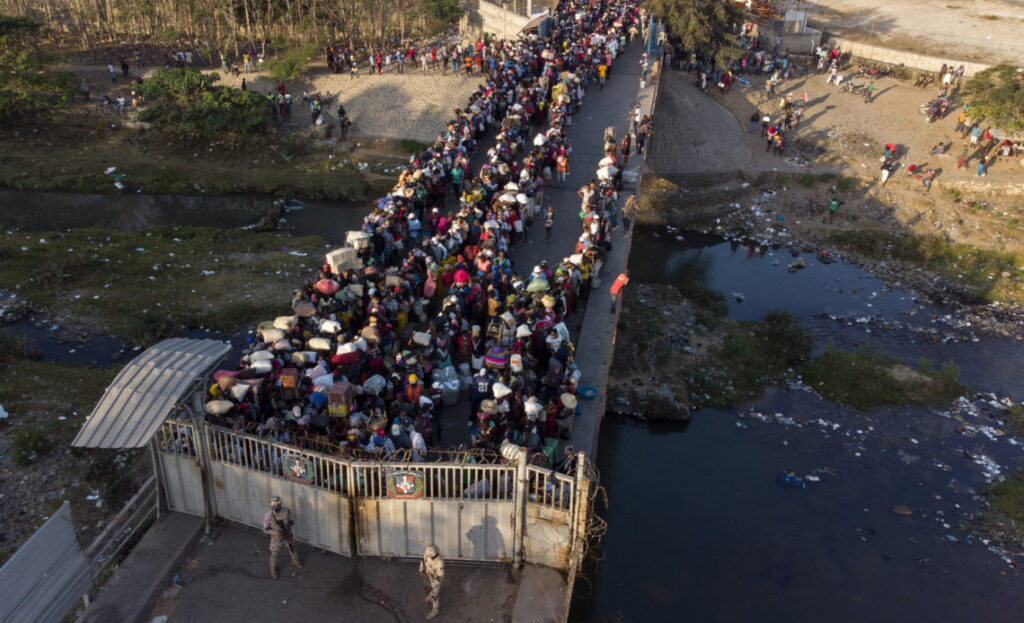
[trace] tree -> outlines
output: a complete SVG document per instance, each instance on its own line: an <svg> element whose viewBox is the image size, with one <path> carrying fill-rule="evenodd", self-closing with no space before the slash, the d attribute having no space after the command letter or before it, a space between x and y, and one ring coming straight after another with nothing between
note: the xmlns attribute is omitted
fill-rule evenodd
<svg viewBox="0 0 1024 623"><path fill-rule="evenodd" d="M204 74L194 68L171 68L156 71L142 85L143 94L151 103L140 115L141 120L153 123L162 129L210 135L225 133L258 131L265 126L269 111L269 105L266 99L258 93L214 85L219 78L219 74Z"/></svg>
<svg viewBox="0 0 1024 623"><path fill-rule="evenodd" d="M71 76L47 70L45 57L36 45L40 24L30 18L19 16L0 16L0 124L7 125L29 117L49 114L72 99L73 90Z"/></svg>
<svg viewBox="0 0 1024 623"><path fill-rule="evenodd" d="M973 114L984 116L994 124L1006 130L1024 130L1024 71L1006 62L976 74L965 84L964 95L966 102L971 106Z"/></svg>
<svg viewBox="0 0 1024 623"><path fill-rule="evenodd" d="M723 65L743 55L743 50L737 44L737 37L733 33L742 17L741 13L731 2L720 0L645 0L644 5L654 13L655 17L662 19L672 34L680 38L685 49L690 50L700 49L707 55L713 57L718 64Z"/></svg>

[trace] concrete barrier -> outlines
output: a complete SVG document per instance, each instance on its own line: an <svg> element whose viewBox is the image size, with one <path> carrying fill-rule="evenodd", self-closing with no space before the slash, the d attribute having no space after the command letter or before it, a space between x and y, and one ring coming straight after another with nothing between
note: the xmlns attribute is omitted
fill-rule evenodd
<svg viewBox="0 0 1024 623"><path fill-rule="evenodd" d="M964 62L952 60L948 57L943 58L908 52L857 42L842 38L829 36L828 45L834 48L837 47L855 57L896 65L901 64L905 66L931 72L939 72L943 64L951 64L955 67L961 64L965 67L965 76L971 76L987 69L991 66L980 63Z"/></svg>

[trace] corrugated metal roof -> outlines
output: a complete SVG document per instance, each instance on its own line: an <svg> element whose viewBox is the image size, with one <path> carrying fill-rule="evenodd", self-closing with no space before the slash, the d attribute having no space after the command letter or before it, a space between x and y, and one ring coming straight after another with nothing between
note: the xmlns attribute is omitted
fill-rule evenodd
<svg viewBox="0 0 1024 623"><path fill-rule="evenodd" d="M0 601L0 621L15 623L59 622L81 596L89 589L91 581L88 572L88 563L77 542L69 505L66 501L0 569L0 592L4 597Z"/></svg>
<svg viewBox="0 0 1024 623"><path fill-rule="evenodd" d="M71 445L75 447L110 448L138 448L147 443L174 406L197 379L206 374L230 351L230 345L219 341L175 338L161 342L145 351L125 366L107 389Z"/></svg>

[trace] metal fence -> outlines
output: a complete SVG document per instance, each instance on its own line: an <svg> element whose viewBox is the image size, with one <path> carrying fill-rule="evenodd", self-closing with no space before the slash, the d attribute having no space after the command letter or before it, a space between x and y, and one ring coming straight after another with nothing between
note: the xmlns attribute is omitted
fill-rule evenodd
<svg viewBox="0 0 1024 623"><path fill-rule="evenodd" d="M349 463L326 455L303 450L297 447L211 426L206 426L206 438L210 459L279 477L302 481L306 484L339 494L348 494Z"/></svg>
<svg viewBox="0 0 1024 623"><path fill-rule="evenodd" d="M580 524L578 514L589 512L585 502L578 502L581 474L566 474L526 464L525 451L514 461L496 456L479 456L472 452L430 453L440 460L412 462L408 454L394 453L393 460L331 455L203 423L200 429L184 421L165 422L157 436L157 447L164 456L164 483L168 500L187 500L187 493L205 495L207 503L189 505L250 526L261 520L263 500L277 494L307 510L297 536L344 554L403 556L416 554L432 540L467 560L498 561L520 559L566 569L573 536ZM469 536L463 528L479 524L482 528ZM473 543L481 531L494 539ZM200 469L211 476L199 478ZM181 470L182 463L193 467Z"/></svg>
<svg viewBox="0 0 1024 623"><path fill-rule="evenodd" d="M574 483L573 477L550 470L529 466L527 472L528 477L527 486L527 502L533 504L551 509L570 510L573 501Z"/></svg>

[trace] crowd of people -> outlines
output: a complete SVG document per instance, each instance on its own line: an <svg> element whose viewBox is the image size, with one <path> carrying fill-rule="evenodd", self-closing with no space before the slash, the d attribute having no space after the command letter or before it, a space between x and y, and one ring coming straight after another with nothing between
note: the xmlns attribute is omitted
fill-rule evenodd
<svg viewBox="0 0 1024 623"><path fill-rule="evenodd" d="M625 161L634 145L610 128L605 133L605 153L593 180L579 190L582 232L564 260L519 271L510 260L510 248L528 236L531 223L542 218L548 231L556 214L544 201L544 189L570 148L566 134L587 87L605 75L633 26L643 20L635 0L598 3L570 0L558 3L547 40L533 33L512 41L485 38L471 47L481 60L483 82L464 108L457 109L431 145L411 158L390 195L379 199L358 232L349 232L348 248L328 255L326 264L294 294L292 314L261 324L235 370L219 372L207 398L208 420L217 425L304 448L360 456L427 460L442 442L439 421L444 406L455 406L461 394L469 394L464 416L471 446L494 458L507 443L527 447L535 463L558 464L554 440L569 438L577 414L580 373L566 320L582 306L621 217L619 194ZM637 151L652 121L636 112ZM481 141L493 130L494 144L484 151ZM472 156L483 162L475 175L469 162ZM452 446L462 441L460 433L445 441Z"/></svg>

